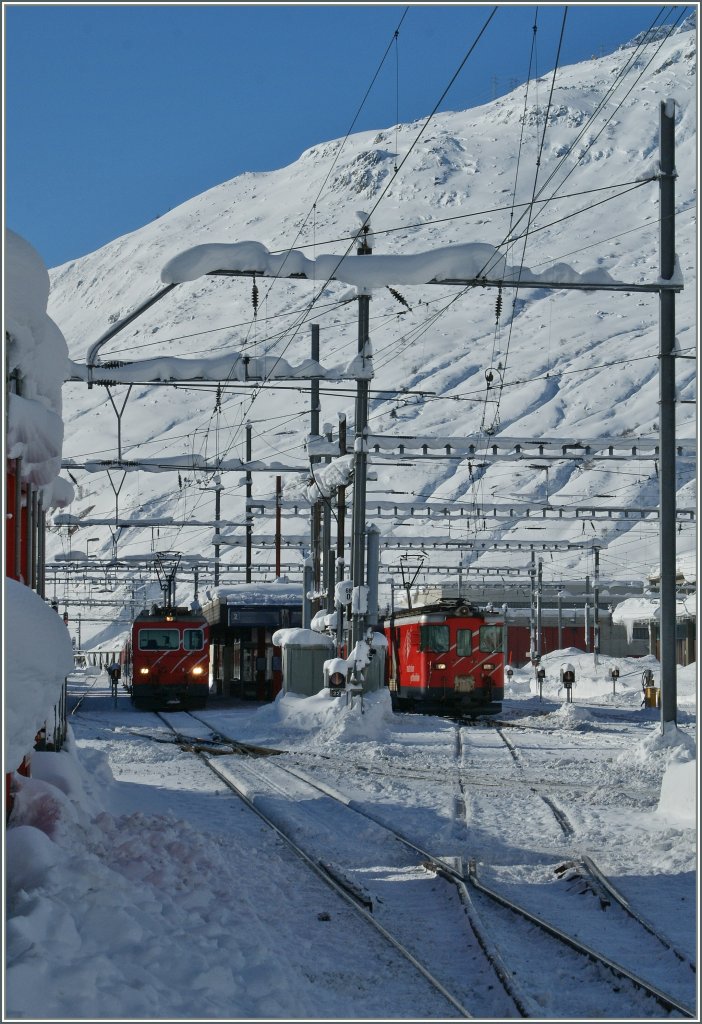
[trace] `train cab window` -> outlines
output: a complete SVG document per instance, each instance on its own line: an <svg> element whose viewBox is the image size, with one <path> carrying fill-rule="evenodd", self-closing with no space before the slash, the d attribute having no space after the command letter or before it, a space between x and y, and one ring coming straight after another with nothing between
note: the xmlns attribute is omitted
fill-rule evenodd
<svg viewBox="0 0 702 1024"><path fill-rule="evenodd" d="M467 629L458 629L456 635L456 654L461 657L469 656L473 653L472 642L472 631Z"/></svg>
<svg viewBox="0 0 702 1024"><path fill-rule="evenodd" d="M191 651L202 650L204 646L204 635L202 629L185 629L183 635L183 646L185 650Z"/></svg>
<svg viewBox="0 0 702 1024"><path fill-rule="evenodd" d="M139 632L139 650L175 650L179 649L180 643L179 633L177 629L141 629Z"/></svg>
<svg viewBox="0 0 702 1024"><path fill-rule="evenodd" d="M502 637L502 626L482 626L480 629L480 652L492 653L501 651L503 642Z"/></svg>
<svg viewBox="0 0 702 1024"><path fill-rule="evenodd" d="M438 625L422 624L420 627L420 651L441 652L447 652L449 649L449 629L448 625Z"/></svg>

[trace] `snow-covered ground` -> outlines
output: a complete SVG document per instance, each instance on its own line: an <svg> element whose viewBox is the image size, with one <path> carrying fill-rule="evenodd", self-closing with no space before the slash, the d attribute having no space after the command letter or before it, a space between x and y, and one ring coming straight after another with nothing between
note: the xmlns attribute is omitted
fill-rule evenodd
<svg viewBox="0 0 702 1024"><path fill-rule="evenodd" d="M447 1006L401 967L357 916L300 863L193 754L180 749L153 715L133 710L126 692L112 702L106 674L90 668L71 677L71 692L87 694L71 722L71 742L61 754L34 754L32 779L18 779L19 792L7 836L7 1019L417 1019L446 1016ZM641 670L656 665L652 659L617 661L621 676L613 693L608 671L615 662L569 649L543 658L547 674L541 697L528 670L516 670L500 718L513 723L508 737L519 751L523 778L491 729L463 728L463 756L457 761L455 725L437 717L393 714L387 690L365 696L363 709L323 696L280 695L272 704L211 705L200 717L229 737L286 751L255 763L265 772L274 762L301 766L440 856L474 858L484 879L498 881L527 906L530 898L554 917L568 913L572 900L553 868L578 852L592 856L634 906L690 957L696 959L696 666L679 669L678 728L661 735L658 710L641 707ZM576 829L571 840L530 812L524 795L531 785L558 803ZM356 853L346 837L324 836L333 857L368 859L361 828ZM558 687L561 662L572 662L577 672L572 703ZM619 948L615 957L637 967L637 948ZM236 773L243 759L229 754L216 760ZM693 1005L695 982L692 974L679 998ZM416 920L418 950L432 921ZM543 973L545 1017L549 1018L549 972ZM594 993L586 991L582 1003L591 1019ZM464 813L455 810L460 777ZM279 800L283 819L295 809ZM658 977L663 990L680 981ZM408 882L398 871L394 888ZM610 1017L606 1004L596 1018Z"/></svg>
<svg viewBox="0 0 702 1024"><path fill-rule="evenodd" d="M440 115L422 135L418 123L351 137L312 228L303 219L344 144L320 143L282 171L228 181L94 254L52 271L49 308L47 275L21 240L10 238L9 366L30 379L9 404L7 456L21 458L49 506L67 506L87 530L53 526L46 540L56 602L70 608L71 633L83 607L84 646L115 650L135 608L157 584L144 567L162 550L198 556L212 549L212 478L197 462L244 456L243 423L254 421L254 457L297 461L284 495L298 500L307 489L309 398L298 388L169 392L143 384L125 397L75 381L57 394L65 355L84 361L87 345L159 289L164 266L192 248L259 238L269 254L349 236L360 208L373 209L376 260L426 252L430 245L498 246L516 204L533 193L535 170L516 181L521 129L532 157L543 132L543 102L519 90L480 109ZM85 696L62 753L34 753L31 778L16 777L17 797L6 836L6 1019L445 1018L448 1009L316 878L197 759L174 743L156 717L133 710L125 693L113 705L105 675L85 671L70 680ZM300 766L442 856L475 859L479 873L561 920L574 905L554 869L582 852L594 858L629 900L689 957L696 957L696 666L678 670L678 728L661 733L658 710L641 707L641 671L655 662L617 660L621 676L613 693L608 660L567 649L542 659L548 675L540 695L528 672L515 670L502 714L520 762L487 730L461 729L439 718L393 715L387 691L365 697L364 705L287 695L266 706L212 702L203 719L216 731L285 752L261 764ZM409 283L402 308L390 293L374 294L372 430L423 437L655 437L658 430L658 299L579 292L509 291L499 324L493 299L472 292L461 306L452 287L437 285L434 294ZM676 301L677 351L690 355L696 343L696 36L692 23L654 49L632 47L561 71L554 93L539 181L555 171L544 223L520 256L538 274L567 259L574 273L651 283L658 276L656 185L628 188L657 169L659 101L676 98L676 242L685 288ZM260 318L251 313L250 286L211 279L189 284L99 355L104 360L189 357L200 370L213 354L298 364L310 354L303 322L310 283L278 281L261 292ZM644 457L613 467L564 460L539 474L519 463L394 465L378 456L373 464L375 495L430 498L478 509L500 500L649 507L658 500L658 468ZM60 689L71 650L58 617L34 636L48 610L9 585L5 767L14 769ZM658 520L613 519L590 524L606 578L643 580L658 567ZM357 344L348 285L338 281L323 290L322 362L347 367ZM187 474L135 472L118 486L93 461L118 455L116 409L129 399L119 446L126 458L192 459ZM677 437L694 435L695 367L682 359L678 366ZM363 833L339 840L320 818L326 857L374 868ZM550 581L583 580L593 555L573 550L548 558L543 571ZM536 540L532 525L489 524L482 514L461 538ZM225 480L221 514L233 523L240 519L245 495L238 474ZM581 1018L610 1017L612 1008L591 986L574 993ZM543 806L535 813L529 792L546 796L566 813L575 833L565 838ZM679 460L678 505L694 505L696 466ZM385 861L384 896L402 902L409 876ZM431 527L402 515L382 530L426 541ZM658 985L694 1003L694 978L655 977ZM548 538L580 540L586 523L542 524ZM678 536L678 555L695 562L696 526L687 522ZM351 412L352 396L324 393L324 417ZM577 680L572 703L559 688L559 666L573 662ZM553 1019L557 982L543 971L543 1015ZM623 194L605 210L582 197L605 186ZM598 122L599 105L619 75L633 91L610 101ZM642 951L626 931L615 958L635 963ZM419 914L412 934L419 950L437 922ZM304 811L303 799L278 799L281 820ZM271 472L255 480L254 497L271 498ZM140 516L146 525L114 532L120 514ZM72 482L55 477L62 456L74 460ZM487 551L475 561L489 569L504 556ZM230 772L242 771L242 758L218 757ZM239 550L223 555L223 570L241 559ZM594 916L583 913L577 923L590 934ZM178 600L190 601L190 581L182 580ZM398 561L386 560L382 575L397 575ZM67 426L61 454L59 413Z"/></svg>
<svg viewBox="0 0 702 1024"><path fill-rule="evenodd" d="M374 374L368 410L370 432L386 440L369 458L369 518L385 536L412 538L419 582L434 582L437 568L465 566L465 581L482 570L524 566L524 550L492 550L491 542L568 541L544 559L543 580L564 586L594 574L593 551L581 541L599 542L601 580L644 580L658 565L658 520L652 515L575 520L573 507L650 508L658 503L657 467L644 451L634 460L492 461L485 456L491 441L519 438L656 438L658 433L659 303L657 295L543 288L547 277L649 284L659 279L659 196L656 175L661 101L675 99L676 249L685 288L675 297L677 348L684 357L695 351L697 98L696 27L690 18L665 40L664 32L558 71L550 104L544 79L478 107L324 141L276 172L240 174L95 252L51 271L50 312L66 338L75 378L64 385L65 456L76 488L69 522L48 534L49 589L69 611L72 635L82 611L82 642L89 647L111 639L127 622L155 576L149 567L156 551L202 557L200 588L213 586L214 468L221 469L221 511L230 535L243 541L245 492L240 475L250 423L253 498L271 500L277 465L296 467L283 475L283 498L299 504L299 516L283 515L283 536L309 535L310 398L303 368L310 368L310 324L319 325L320 431L336 433L339 414L347 418L349 451L355 429L354 386L338 377L354 365L358 344L357 293L362 286L371 290L369 330ZM109 365L114 387L85 387L87 355L97 341L170 282L210 269L212 259L284 276L256 278L260 305L254 310L251 279L207 277L181 283L101 347L96 359ZM681 441L695 437L696 362L683 357L676 362L676 434ZM521 268L521 287L504 286L499 319L496 289L416 283L449 275L495 274L502 265ZM275 579L272 510L254 519L253 561L270 567L256 579ZM572 514L546 521L492 518L492 505L530 503L566 507ZM400 511L377 515L370 505L392 499L408 506L414 501L455 506L453 521ZM437 459L439 438L473 439L481 459ZM404 552L381 547L380 601L390 600L389 579L399 576ZM243 579L244 549L222 545L220 583ZM678 459L678 507L694 508L695 466ZM430 459L407 445L406 460L385 449L387 438L404 436L428 442ZM300 581L304 554L294 542L283 546L283 572ZM362 210L371 214L372 256L354 255ZM685 520L676 539L679 558L695 558L695 524ZM118 456L118 433L122 457L142 467L109 477L103 463ZM178 578L178 603L190 603L192 576L184 570ZM466 541L462 550L433 543L447 536ZM324 282L351 247L337 280ZM543 202L528 216L527 205L535 190ZM241 378L264 376L255 389ZM116 529L118 516L136 524ZM101 605L107 589L115 609ZM261 131L275 129L264 115Z"/></svg>

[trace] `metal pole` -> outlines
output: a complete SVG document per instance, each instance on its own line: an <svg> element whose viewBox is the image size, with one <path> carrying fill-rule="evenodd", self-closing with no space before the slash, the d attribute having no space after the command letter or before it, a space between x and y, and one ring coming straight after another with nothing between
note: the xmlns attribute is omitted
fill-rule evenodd
<svg viewBox="0 0 702 1024"><path fill-rule="evenodd" d="M251 583L252 547L252 514L249 505L252 495L252 477L251 472L247 470L246 477L246 497L247 501L246 524L246 582ZM252 455L251 441L252 439L252 427L250 423L246 423L246 459L247 463L251 463Z"/></svg>
<svg viewBox="0 0 702 1024"><path fill-rule="evenodd" d="M332 546L331 505L331 496L324 501L322 530L324 559L324 571L323 588L326 595L324 605L327 613L332 613L334 608L334 564L335 552ZM326 433L327 441L332 442L332 432L330 426ZM331 462L330 456L325 459L326 464Z"/></svg>
<svg viewBox="0 0 702 1024"><path fill-rule="evenodd" d="M562 591L559 589L557 596L558 608L558 646L559 650L563 650L562 621Z"/></svg>
<svg viewBox="0 0 702 1024"><path fill-rule="evenodd" d="M45 546L46 540L46 513L43 506L43 497L40 491L38 501L38 513L37 524L38 528L37 539L37 592L43 599L45 596L45 568L46 550Z"/></svg>
<svg viewBox="0 0 702 1024"><path fill-rule="evenodd" d="M281 575L281 508L282 486L282 476L276 476L276 516L275 520L276 528L276 578L279 579Z"/></svg>
<svg viewBox="0 0 702 1024"><path fill-rule="evenodd" d="M531 559L529 572L530 582L530 658L534 659L536 652L536 639L535 634L536 630L535 617L536 595L536 574L535 553L533 547L531 550Z"/></svg>
<svg viewBox="0 0 702 1024"><path fill-rule="evenodd" d="M15 461L14 525L14 539L15 543L14 554L14 576L18 581L22 575L21 549L22 545L22 460L19 456Z"/></svg>
<svg viewBox="0 0 702 1024"><path fill-rule="evenodd" d="M598 666L598 658L600 647L599 603L599 562L600 552L599 548L594 548L594 555L594 639L593 643L594 661L594 666Z"/></svg>
<svg viewBox="0 0 702 1024"><path fill-rule="evenodd" d="M677 689L676 638L676 485L675 414L675 292L661 289L659 293L660 322L659 326L660 356L659 383L660 393L659 424L660 458L659 473L660 528L660 651L661 673L661 732L676 725ZM660 278L669 281L675 273L675 167L674 134L675 104L671 98L660 105L660 171L659 175L660 223Z"/></svg>
<svg viewBox="0 0 702 1024"><path fill-rule="evenodd" d="M539 558L538 568L537 604L536 645L537 656L540 658L542 653L542 611L543 589L543 561Z"/></svg>
<svg viewBox="0 0 702 1024"><path fill-rule="evenodd" d="M345 554L345 515L346 487L342 485L337 488L337 546L336 550L337 564L339 560L344 560ZM347 426L345 414L339 414L339 451L340 457L347 454L346 440L347 438Z"/></svg>
<svg viewBox="0 0 702 1024"><path fill-rule="evenodd" d="M508 607L506 603L502 608L503 616L503 629L502 633L503 645L503 667L506 667L509 663L509 644L508 611Z"/></svg>
<svg viewBox="0 0 702 1024"><path fill-rule="evenodd" d="M311 506L311 521L310 525L313 572L313 588L316 594L321 590L321 512L320 499L316 499ZM319 439L320 414L319 389L319 379L312 379L310 389L310 439L314 441ZM319 324L311 324L311 361L318 363L320 354L319 339ZM314 466L322 461L318 455L312 455L310 460L312 483L316 483L314 475ZM315 598L312 609L314 614L319 608L319 600Z"/></svg>
<svg viewBox="0 0 702 1024"><path fill-rule="evenodd" d="M586 575L585 600L584 607L585 627L584 640L585 648L585 652L589 654L590 648L590 618L589 614L590 610L590 576Z"/></svg>
<svg viewBox="0 0 702 1024"><path fill-rule="evenodd" d="M341 657L345 656L344 647L344 607L342 603L337 601L335 605L337 614L336 640L337 646L337 656ZM337 558L336 563L336 584L341 583L345 577L345 564L343 558Z"/></svg>
<svg viewBox="0 0 702 1024"><path fill-rule="evenodd" d="M368 624L376 629L378 620L378 597L380 537L379 529L375 525L371 525L368 530L367 572L368 588Z"/></svg>
<svg viewBox="0 0 702 1024"><path fill-rule="evenodd" d="M369 376L362 375L357 378L357 390L355 416L352 545L352 583L355 590L363 586L365 581L365 519L366 515L367 439ZM368 370L370 357L366 354L366 346L369 340L369 311L370 295L358 294L358 351L362 369ZM365 631L365 615L359 611L353 613L351 643L352 647L361 640ZM365 223L363 239L357 250L358 255L370 255L372 251L367 242L369 224Z"/></svg>
<svg viewBox="0 0 702 1024"><path fill-rule="evenodd" d="M311 558L307 557L304 562L303 577L303 593L302 616L302 629L311 629L311 603L308 595L312 588L313 568Z"/></svg>
<svg viewBox="0 0 702 1024"><path fill-rule="evenodd" d="M217 525L220 521L221 505L221 493L222 487L219 474L215 474L215 518ZM220 545L215 542L214 549L215 556L214 575L214 586L219 587L220 571ZM219 537L220 531L219 524L215 527L215 535Z"/></svg>
<svg viewBox="0 0 702 1024"><path fill-rule="evenodd" d="M34 552L33 551L34 528L33 519L33 512L35 501L35 491L32 484L27 483L26 488L26 537L25 570L24 576L27 586L32 586Z"/></svg>

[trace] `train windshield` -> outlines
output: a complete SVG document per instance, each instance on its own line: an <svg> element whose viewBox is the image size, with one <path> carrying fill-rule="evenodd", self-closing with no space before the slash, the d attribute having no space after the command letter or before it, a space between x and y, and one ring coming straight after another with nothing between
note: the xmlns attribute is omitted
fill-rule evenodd
<svg viewBox="0 0 702 1024"><path fill-rule="evenodd" d="M194 651L203 649L204 645L204 634L202 629L185 629L183 635L183 646L185 650Z"/></svg>
<svg viewBox="0 0 702 1024"><path fill-rule="evenodd" d="M480 629L480 652L493 653L501 651L502 647L502 626L482 626Z"/></svg>
<svg viewBox="0 0 702 1024"><path fill-rule="evenodd" d="M180 638L178 629L161 629L141 629L139 632L139 650L177 650L180 646Z"/></svg>
<svg viewBox="0 0 702 1024"><path fill-rule="evenodd" d="M422 624L420 627L420 651L443 652L449 651L449 629L448 625L436 625Z"/></svg>
<svg viewBox="0 0 702 1024"><path fill-rule="evenodd" d="M472 655L472 631L467 629L458 629L456 635L456 652L459 657L464 657Z"/></svg>

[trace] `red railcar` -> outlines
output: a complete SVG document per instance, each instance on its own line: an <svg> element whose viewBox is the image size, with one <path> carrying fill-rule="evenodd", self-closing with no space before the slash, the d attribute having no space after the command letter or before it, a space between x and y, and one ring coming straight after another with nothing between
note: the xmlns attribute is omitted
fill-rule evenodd
<svg viewBox="0 0 702 1024"><path fill-rule="evenodd" d="M131 636L121 654L122 677L136 707L162 708L166 707L201 708L206 706L209 693L209 624L202 614L183 608L167 608L154 606L136 617L132 626Z"/></svg>
<svg viewBox="0 0 702 1024"><path fill-rule="evenodd" d="M497 617L485 614L464 603L439 603L397 613L385 624L384 631L388 641L387 680L395 708L424 707L428 710L449 709L471 714L494 713L501 710L504 691L503 621Z"/></svg>

